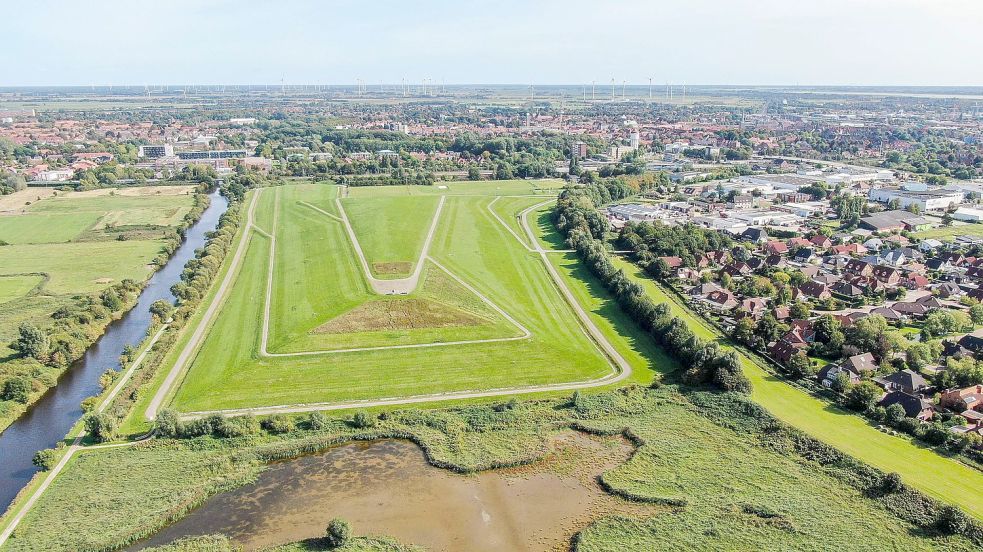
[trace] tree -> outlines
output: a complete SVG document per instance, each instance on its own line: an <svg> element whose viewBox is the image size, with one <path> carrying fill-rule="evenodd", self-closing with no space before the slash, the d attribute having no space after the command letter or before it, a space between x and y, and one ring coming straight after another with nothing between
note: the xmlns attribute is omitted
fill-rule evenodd
<svg viewBox="0 0 983 552"><path fill-rule="evenodd" d="M815 374L815 371L811 362L805 353L800 351L791 357L788 363L788 369L791 376L795 378L802 378L811 376Z"/></svg>
<svg viewBox="0 0 983 552"><path fill-rule="evenodd" d="M969 315L971 320L974 325L978 325L983 324L983 304L977 303L972 305L969 309Z"/></svg>
<svg viewBox="0 0 983 552"><path fill-rule="evenodd" d="M805 319L809 317L811 309L809 305L804 302L800 301L795 301L790 308L790 316L794 319Z"/></svg>
<svg viewBox="0 0 983 552"><path fill-rule="evenodd" d="M116 419L108 414L91 412L84 417L84 424L87 432L98 442L105 442L110 440L115 436L117 428Z"/></svg>
<svg viewBox="0 0 983 552"><path fill-rule="evenodd" d="M13 347L25 355L42 361L49 350L50 344L47 333L35 326L29 323L22 323L19 328L19 336Z"/></svg>
<svg viewBox="0 0 983 552"><path fill-rule="evenodd" d="M477 166L471 165L468 170L468 180L477 181L481 179L481 175L480 171Z"/></svg>
<svg viewBox="0 0 983 552"><path fill-rule="evenodd" d="M351 537L351 529L350 525L346 520L339 518L334 518L328 524L326 532L326 540L328 545L333 548L337 548L345 545Z"/></svg>
<svg viewBox="0 0 983 552"><path fill-rule="evenodd" d="M174 310L174 306L169 302L163 299L160 299L153 302L148 310L161 321L164 322L170 318Z"/></svg>
<svg viewBox="0 0 983 552"><path fill-rule="evenodd" d="M846 393L847 405L857 411L864 411L874 406L877 401L882 395L882 390L874 383L870 381L863 381L858 384L850 388Z"/></svg>
<svg viewBox="0 0 983 552"><path fill-rule="evenodd" d="M56 464L56 451L53 449L44 449L36 452L31 462L42 471L48 471Z"/></svg>
<svg viewBox="0 0 983 552"><path fill-rule="evenodd" d="M754 328L755 330L754 322L749 316L745 316L736 323L733 333L734 340L752 347L755 341Z"/></svg>
<svg viewBox="0 0 983 552"><path fill-rule="evenodd" d="M30 393L32 389L31 381L24 376L10 378L4 383L2 396L2 400L18 402L24 404L28 402Z"/></svg>
<svg viewBox="0 0 983 552"><path fill-rule="evenodd" d="M812 347L816 353L825 357L836 357L840 356L842 347L845 342L845 338L841 324L838 320L831 315L827 314L820 317L814 322L813 327L815 334L815 340Z"/></svg>
<svg viewBox="0 0 983 552"><path fill-rule="evenodd" d="M668 263L665 259L660 258L655 261L653 271L653 275L658 279L665 281L669 279L672 275L672 270Z"/></svg>
<svg viewBox="0 0 983 552"><path fill-rule="evenodd" d="M945 212L941 220L943 226L946 227L951 227L953 222L953 217L951 213L947 211L948 212Z"/></svg>
<svg viewBox="0 0 983 552"><path fill-rule="evenodd" d="M169 438L177 437L181 432L181 424L177 412L169 408L165 408L158 412L153 424L153 432L160 437Z"/></svg>
<svg viewBox="0 0 983 552"><path fill-rule="evenodd" d="M887 407L884 420L889 426L897 426L902 420L906 418L906 414L904 408L899 404L895 403Z"/></svg>

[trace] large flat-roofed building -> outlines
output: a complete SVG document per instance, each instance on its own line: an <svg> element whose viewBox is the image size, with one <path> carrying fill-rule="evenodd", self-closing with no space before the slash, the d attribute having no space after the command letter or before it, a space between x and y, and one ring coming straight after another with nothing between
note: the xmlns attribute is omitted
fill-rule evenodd
<svg viewBox="0 0 983 552"><path fill-rule="evenodd" d="M157 158L173 156L174 155L173 146L157 144L155 145L143 145L139 147L138 157L143 158Z"/></svg>
<svg viewBox="0 0 983 552"><path fill-rule="evenodd" d="M608 214L620 220L631 221L639 221L654 220L659 218L659 210L649 206L634 204L625 204L621 205L615 205L608 208Z"/></svg>
<svg viewBox="0 0 983 552"><path fill-rule="evenodd" d="M185 151L177 152L176 155L179 159L186 160L201 160L222 159L239 158L246 157L249 153L245 150L209 150L205 151Z"/></svg>
<svg viewBox="0 0 983 552"><path fill-rule="evenodd" d="M869 198L873 201L888 204L897 199L901 208L906 209L912 205L916 205L923 211L932 211L945 210L951 206L961 204L964 199L964 194L958 191L934 190L912 190L901 187L887 187L874 189L869 192Z"/></svg>
<svg viewBox="0 0 983 552"><path fill-rule="evenodd" d="M794 191L800 188L814 184L822 180L818 178L792 174L765 174L763 175L752 175L742 176L737 179L738 181L754 185L767 186L774 189L790 190Z"/></svg>

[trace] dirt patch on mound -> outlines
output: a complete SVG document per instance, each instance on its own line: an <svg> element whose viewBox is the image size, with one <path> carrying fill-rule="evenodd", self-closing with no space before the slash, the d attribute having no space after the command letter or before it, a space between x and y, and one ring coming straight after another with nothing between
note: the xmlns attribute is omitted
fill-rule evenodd
<svg viewBox="0 0 983 552"><path fill-rule="evenodd" d="M481 318L440 303L423 299L393 299L374 301L363 304L329 321L315 329L315 333L352 333L369 331L402 330L425 328L436 328L460 326L475 326L488 322Z"/></svg>
<svg viewBox="0 0 983 552"><path fill-rule="evenodd" d="M38 188L28 188L11 194L0 196L0 215L21 214L25 212L27 207L32 203L55 195L56 191L52 188L36 187Z"/></svg>
<svg viewBox="0 0 983 552"><path fill-rule="evenodd" d="M407 275L411 273L413 267L411 262L387 262L385 263L373 263L372 268L373 272L378 275Z"/></svg>

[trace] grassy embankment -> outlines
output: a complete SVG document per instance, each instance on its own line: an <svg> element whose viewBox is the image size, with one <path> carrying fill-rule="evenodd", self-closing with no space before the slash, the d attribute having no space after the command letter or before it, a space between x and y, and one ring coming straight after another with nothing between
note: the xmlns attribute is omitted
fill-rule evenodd
<svg viewBox="0 0 983 552"><path fill-rule="evenodd" d="M490 186L478 183L473 195L448 195L430 254L529 329L533 336L526 340L438 347L272 358L255 358L261 330L266 281L270 244L263 235L252 236L245 262L223 312L234 316L220 314L177 395L174 405L183 411L414 395L454 390L469 390L587 380L608 374L611 368L580 328L575 316L551 282L539 260L524 248L486 211L490 197L476 193ZM271 352L329 349L338 334L313 331L371 299L339 222L298 203L303 200L331 213L334 190L327 186L309 185L271 189L263 196L257 212L257 224L267 230L273 228L273 209L279 209L270 342ZM390 342L399 343L422 342L416 328L397 328ZM404 186L380 191L374 188L364 197L398 197L408 190ZM465 338L485 326L457 326ZM350 198L365 193L360 188L351 190ZM421 333L437 334L431 327Z"/></svg>

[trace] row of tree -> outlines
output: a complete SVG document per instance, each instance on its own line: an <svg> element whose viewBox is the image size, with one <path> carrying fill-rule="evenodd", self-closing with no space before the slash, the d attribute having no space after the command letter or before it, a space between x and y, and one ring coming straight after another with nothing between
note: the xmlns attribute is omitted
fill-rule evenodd
<svg viewBox="0 0 983 552"><path fill-rule="evenodd" d="M588 196L599 192L588 189L566 189L560 195L554 213L554 220L559 230L566 235L568 244L577 251L586 266L614 296L623 310L686 368L684 380L692 384L711 383L726 391L750 392L750 383L743 374L737 355L733 351L723 352L715 342L706 342L697 337L681 318L674 317L666 304L655 304L639 284L628 279L622 270L616 268L611 261L603 240L603 231L599 236L589 220L595 220L599 214Z"/></svg>

